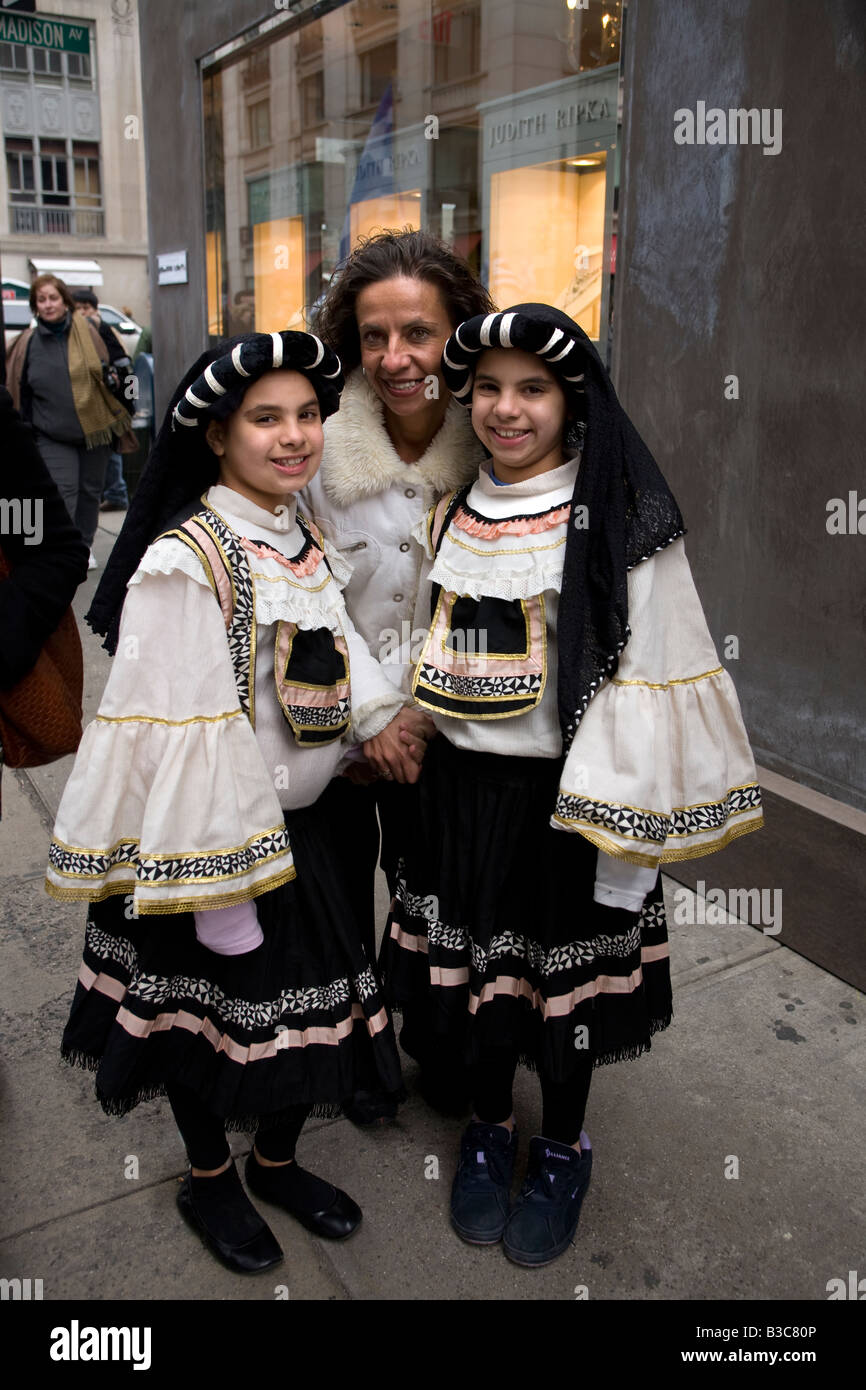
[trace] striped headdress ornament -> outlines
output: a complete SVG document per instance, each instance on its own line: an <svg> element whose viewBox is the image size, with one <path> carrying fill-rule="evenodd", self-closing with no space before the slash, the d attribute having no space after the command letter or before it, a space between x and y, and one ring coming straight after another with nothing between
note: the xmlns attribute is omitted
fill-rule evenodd
<svg viewBox="0 0 866 1390"><path fill-rule="evenodd" d="M339 357L314 334L292 331L245 335L230 351L210 362L177 401L172 414L172 426L194 427L209 419L212 410L227 393L249 384L267 371L281 369L296 370L308 376L316 392L323 419L336 412L343 384L342 368Z"/></svg>
<svg viewBox="0 0 866 1390"><path fill-rule="evenodd" d="M567 393L573 395L580 390L584 380L584 355L586 346L597 356L587 335L561 311L539 304L523 304L504 311L473 318L461 324L448 340L443 353L442 370L446 384L456 400L467 408L471 407L473 382L479 356L485 349L514 348L539 356L555 375Z"/></svg>
<svg viewBox="0 0 866 1390"><path fill-rule="evenodd" d="M497 313L475 317L460 324L445 344L441 374L457 402L471 409L474 379L480 357L487 349L519 349L541 359L565 391L570 419L562 443L566 457L580 449L580 462L572 502L574 524L568 528L557 629L559 718L566 751L595 692L616 671L619 657L629 638L627 572L684 534L684 523L676 502L653 457L618 400L607 371L589 337L565 312L544 304L523 303Z"/></svg>

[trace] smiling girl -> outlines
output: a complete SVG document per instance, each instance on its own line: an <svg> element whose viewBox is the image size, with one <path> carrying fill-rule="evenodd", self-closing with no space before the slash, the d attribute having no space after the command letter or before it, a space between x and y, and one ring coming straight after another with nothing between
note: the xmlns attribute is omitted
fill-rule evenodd
<svg viewBox="0 0 866 1390"><path fill-rule="evenodd" d="M476 482L439 502L417 534L426 552L415 625L430 625L414 675L413 693L438 728L419 780L420 831L402 869L381 957L389 996L398 1006L424 999L440 1039L459 1042L469 1063L475 1114L464 1134L451 1203L451 1222L462 1239L482 1246L503 1240L508 1258L527 1266L544 1265L564 1252L575 1233L592 1166L592 1149L582 1125L594 1066L639 1056L672 1014L665 913L658 872L661 863L707 853L762 823L754 764L731 680L719 664L684 557L682 517L657 467L622 409L591 341L569 317L545 305L526 304L462 323L445 345L442 370L453 395L471 410L472 427L490 455ZM509 1199L518 1141L511 1090L519 1059L539 1073L542 1104L541 1133L531 1140L526 1180L513 1207Z"/></svg>
<svg viewBox="0 0 866 1390"><path fill-rule="evenodd" d="M362 1214L352 1198L294 1163L295 1142L309 1113L334 1114L358 1086L400 1088L396 1044L353 908L338 829L317 802L345 754L346 740L373 737L404 705L349 621L341 594L349 569L297 510L297 495L322 460L322 421L337 409L343 380L339 359L311 334L246 335L200 357L178 388L88 618L116 655L96 719L86 731L58 813L47 879L50 894L90 902L82 968L63 1042L63 1055L96 1071L96 1093L108 1113L125 1113L143 1099L166 1094L192 1164L177 1198L182 1213L221 1261L240 1273L267 1269L283 1256L277 1241L246 1195L229 1153L225 1129L258 1129L246 1170L247 1186L321 1236L340 1239L356 1230Z"/></svg>

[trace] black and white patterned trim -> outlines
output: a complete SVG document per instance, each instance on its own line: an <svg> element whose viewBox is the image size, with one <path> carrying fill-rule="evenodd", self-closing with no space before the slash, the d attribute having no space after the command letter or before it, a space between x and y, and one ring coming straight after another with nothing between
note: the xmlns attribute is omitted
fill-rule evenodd
<svg viewBox="0 0 866 1390"><path fill-rule="evenodd" d="M253 692L253 668L252 636L255 620L255 600L254 587L247 553L240 539L216 513L208 508L196 515L196 519L206 525L215 535L231 567L235 600L232 622L227 631L228 644L241 708L250 720L254 721Z"/></svg>
<svg viewBox="0 0 866 1390"><path fill-rule="evenodd" d="M191 883L234 877L247 873L258 865L287 852L290 848L287 828L282 827L258 837L250 844L226 853L192 854L154 859L139 857L138 882L161 883L176 881Z"/></svg>
<svg viewBox="0 0 866 1390"><path fill-rule="evenodd" d="M490 963L503 957L512 956L525 960L544 978L560 971L593 964L600 957L626 958L640 948L641 923L639 921L623 936L600 935L585 942L574 941L558 947L546 949L526 936L506 931L494 937L487 948L482 948L472 940L467 929L451 927L438 922L429 924L427 935L429 945L445 950L458 952L468 950L471 954L473 970L483 974Z"/></svg>
<svg viewBox="0 0 866 1390"><path fill-rule="evenodd" d="M509 677L482 677L458 676L430 665L423 664L417 682L458 698L497 699L536 695L544 688L544 674L539 672Z"/></svg>
<svg viewBox="0 0 866 1390"><path fill-rule="evenodd" d="M472 944L473 969L483 974L491 962L504 956L512 956L526 960L543 978L561 971L594 964L599 957L626 958L640 949L640 925L638 921L626 935L614 936L602 934L585 942L574 941L558 947L545 949L529 938L507 931L495 937L486 951Z"/></svg>
<svg viewBox="0 0 866 1390"><path fill-rule="evenodd" d="M173 999L194 999L205 1008L211 1008L226 1022L251 1030L273 1028L288 1016L302 1016L315 1012L345 1012L345 1007L355 999L363 1002L378 995L378 984L371 968L367 967L351 981L347 978L338 979L324 986L312 986L297 990L283 990L275 1000L256 1003L231 998L222 989L205 979L186 976L169 977L136 973L137 951L130 940L107 933L88 921L85 938L86 946L97 958L122 964L132 977L126 995L152 1006L160 1006Z"/></svg>
<svg viewBox="0 0 866 1390"><path fill-rule="evenodd" d="M338 700L336 704L322 707L303 705L284 705L285 712L291 721L302 727L320 727L324 728L345 726L349 719L351 706L349 700Z"/></svg>
<svg viewBox="0 0 866 1390"><path fill-rule="evenodd" d="M655 843L663 844L668 834L669 818L661 813L646 813L630 807L600 802L575 795L560 792L557 798L555 818L568 822L585 822L605 828L622 837Z"/></svg>
<svg viewBox="0 0 866 1390"><path fill-rule="evenodd" d="M640 919L640 926L647 931L667 930L667 922L665 905L663 899L645 902Z"/></svg>
<svg viewBox="0 0 866 1390"><path fill-rule="evenodd" d="M401 859L398 863L398 899L403 905L408 915L414 917L423 917L431 923L437 922L439 909L437 895L418 896L409 891L402 876L405 872L405 863Z"/></svg>
<svg viewBox="0 0 866 1390"><path fill-rule="evenodd" d="M137 954L134 944L127 938L114 935L105 931L88 919L85 932L85 946L101 959L113 961L121 965L132 975L135 970Z"/></svg>
<svg viewBox="0 0 866 1390"><path fill-rule="evenodd" d="M567 823L584 822L607 829L622 838L663 845L668 838L698 835L722 827L733 817L761 807L760 789L755 783L747 786L730 789L721 801L675 809L670 814L645 812L636 808L598 801L562 792L557 797L555 818Z"/></svg>
<svg viewBox="0 0 866 1390"><path fill-rule="evenodd" d="M194 1000L206 1009L213 1009L227 1022L250 1030L274 1026L288 1015L303 1016L316 1011L332 1012L351 1002L351 993L348 979L335 980L326 986L283 991L275 1001L260 1003L234 999L209 981L186 976L165 977L149 974L135 975L128 988L127 996L148 1005L160 1007L171 999Z"/></svg>
<svg viewBox="0 0 866 1390"><path fill-rule="evenodd" d="M494 937L487 948L482 948L474 942L467 928L447 925L430 914L438 910L438 900L435 895L421 897L410 892L401 879L397 888L397 900L405 909L407 919L426 919L428 945L445 951L470 953L474 970L483 975L491 962L510 955L526 961L544 978L564 970L593 965L599 958L626 958L640 950L642 931L667 928L663 901L647 903L640 917L623 935L600 934L586 941L573 941L557 947L545 948L525 935L506 930Z"/></svg>
<svg viewBox="0 0 866 1390"><path fill-rule="evenodd" d="M138 839L123 840L108 851L91 852L68 847L53 839L49 846L48 857L49 865L59 874L65 877L103 878L115 867L127 865L136 869L138 862Z"/></svg>
<svg viewBox="0 0 866 1390"><path fill-rule="evenodd" d="M60 874L68 878L103 879L116 864L129 864L135 871L135 881L139 883L198 882L205 883L218 878L231 878L245 874L261 863L286 854L290 848L288 833L284 826L277 827L253 840L250 844L229 851L201 854L189 853L172 857L148 858L140 855L138 841L125 841L108 853L63 848L54 840L49 847L49 864Z"/></svg>
<svg viewBox="0 0 866 1390"><path fill-rule="evenodd" d="M761 791L757 783L747 786L730 789L723 801L703 805L674 809L671 814L669 835L676 837L698 834L721 827L731 818L749 811L761 809Z"/></svg>

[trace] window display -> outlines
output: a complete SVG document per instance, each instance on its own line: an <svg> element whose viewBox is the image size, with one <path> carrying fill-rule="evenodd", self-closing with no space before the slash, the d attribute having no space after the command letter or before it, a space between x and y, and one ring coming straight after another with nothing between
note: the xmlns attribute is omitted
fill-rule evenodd
<svg viewBox="0 0 866 1390"><path fill-rule="evenodd" d="M606 68L484 104L482 141L484 253L482 260L490 290L497 303L504 304L526 300L549 303L564 310L596 341L601 333L604 266L610 262L610 243L613 229L612 180L608 179L608 153L615 149L617 109L618 68Z"/></svg>
<svg viewBox="0 0 866 1390"><path fill-rule="evenodd" d="M558 0L473 0L451 7L425 0L350 0L321 13L322 5L272 21L219 58L203 59L208 335L310 326L334 273L357 239L385 228L425 228L446 239L487 283L497 304L540 298L565 310L596 340L606 340L612 255L615 245L614 181L618 99L620 4L590 0L585 10Z"/></svg>

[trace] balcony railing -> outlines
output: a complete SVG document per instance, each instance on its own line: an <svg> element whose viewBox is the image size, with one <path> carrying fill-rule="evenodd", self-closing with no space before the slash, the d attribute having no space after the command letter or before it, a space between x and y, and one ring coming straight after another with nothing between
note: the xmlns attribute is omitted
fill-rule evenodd
<svg viewBox="0 0 866 1390"><path fill-rule="evenodd" d="M10 234L29 234L88 237L100 237L104 235L104 211L93 209L74 209L21 204L11 204L10 209Z"/></svg>

